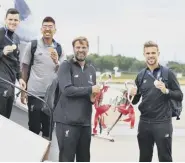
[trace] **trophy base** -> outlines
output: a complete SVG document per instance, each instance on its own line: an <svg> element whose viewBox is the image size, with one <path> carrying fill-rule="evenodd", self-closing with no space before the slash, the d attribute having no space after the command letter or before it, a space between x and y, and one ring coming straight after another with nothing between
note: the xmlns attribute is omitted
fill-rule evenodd
<svg viewBox="0 0 185 163"><path fill-rule="evenodd" d="M108 133L104 131L103 130L101 134L96 134L92 133L92 136L96 138L107 140L109 140L111 142L115 142L115 139L109 135L108 134Z"/></svg>

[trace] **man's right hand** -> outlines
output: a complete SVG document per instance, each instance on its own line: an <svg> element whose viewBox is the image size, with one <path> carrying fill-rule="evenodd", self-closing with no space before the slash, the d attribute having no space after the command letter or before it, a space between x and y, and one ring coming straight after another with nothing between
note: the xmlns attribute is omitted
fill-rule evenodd
<svg viewBox="0 0 185 163"><path fill-rule="evenodd" d="M10 53L14 51L13 47L8 45L9 46L5 46L3 50L3 54L5 55L9 55L7 54Z"/></svg>
<svg viewBox="0 0 185 163"><path fill-rule="evenodd" d="M26 105L27 103L27 94L25 92L21 92L21 103Z"/></svg>
<svg viewBox="0 0 185 163"><path fill-rule="evenodd" d="M130 90L130 94L131 96L135 96L137 93L137 87L132 87Z"/></svg>
<svg viewBox="0 0 185 163"><path fill-rule="evenodd" d="M96 94L100 92L101 87L99 85L95 85L93 86L92 87L92 94Z"/></svg>

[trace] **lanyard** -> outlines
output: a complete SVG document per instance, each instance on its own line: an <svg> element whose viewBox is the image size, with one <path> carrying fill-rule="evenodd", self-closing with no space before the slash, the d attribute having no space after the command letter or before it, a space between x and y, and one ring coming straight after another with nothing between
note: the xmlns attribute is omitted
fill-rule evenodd
<svg viewBox="0 0 185 163"><path fill-rule="evenodd" d="M13 44L14 44L16 43L12 40L14 39L11 39L8 35L8 30L5 26L4 28L6 32L5 35L5 37Z"/></svg>
<svg viewBox="0 0 185 163"><path fill-rule="evenodd" d="M156 78L153 74L154 73L151 73L148 69L147 72L149 76L150 76L155 80L161 80L161 68L159 71L158 69L157 76Z"/></svg>

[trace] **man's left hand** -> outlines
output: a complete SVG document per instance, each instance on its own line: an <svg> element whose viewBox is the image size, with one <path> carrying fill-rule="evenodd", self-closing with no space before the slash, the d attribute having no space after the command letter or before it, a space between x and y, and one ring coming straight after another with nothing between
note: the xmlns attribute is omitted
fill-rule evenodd
<svg viewBox="0 0 185 163"><path fill-rule="evenodd" d="M54 63L57 64L58 64L58 54L56 50L53 50L51 53L51 57Z"/></svg>
<svg viewBox="0 0 185 163"><path fill-rule="evenodd" d="M19 84L21 89L25 90L26 88L26 84L24 80L23 79L19 79Z"/></svg>
<svg viewBox="0 0 185 163"><path fill-rule="evenodd" d="M91 94L90 99L92 103L94 103L96 98L96 95L98 94Z"/></svg>
<svg viewBox="0 0 185 163"><path fill-rule="evenodd" d="M165 94L167 89L165 85L162 81L159 81L158 86L157 86L161 91L161 92Z"/></svg>

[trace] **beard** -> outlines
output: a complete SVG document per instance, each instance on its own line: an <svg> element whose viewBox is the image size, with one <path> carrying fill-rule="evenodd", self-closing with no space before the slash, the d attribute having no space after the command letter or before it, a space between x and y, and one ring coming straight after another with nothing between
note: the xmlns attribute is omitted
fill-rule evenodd
<svg viewBox="0 0 185 163"><path fill-rule="evenodd" d="M86 60L86 53L84 52L80 52L82 53L77 52L75 55L75 59L80 62L82 62Z"/></svg>

